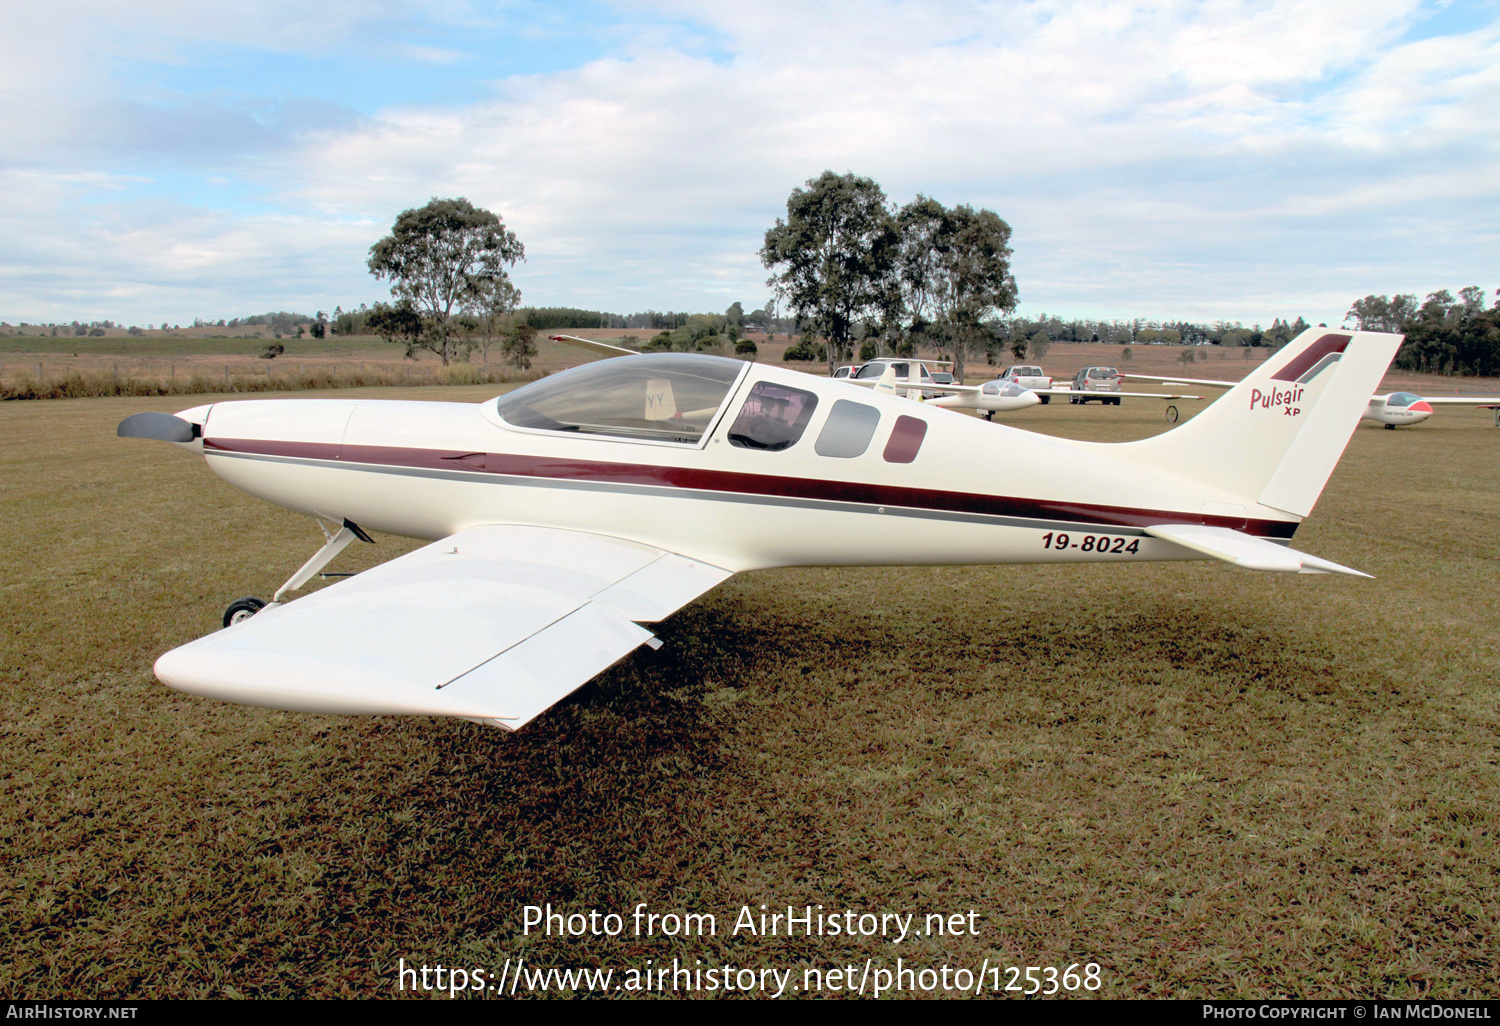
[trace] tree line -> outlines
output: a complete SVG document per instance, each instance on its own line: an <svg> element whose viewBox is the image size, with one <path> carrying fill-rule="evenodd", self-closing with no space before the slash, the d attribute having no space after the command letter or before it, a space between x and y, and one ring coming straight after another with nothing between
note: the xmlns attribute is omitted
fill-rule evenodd
<svg viewBox="0 0 1500 1026"><path fill-rule="evenodd" d="M1500 290L1496 291L1494 305L1484 308L1485 290L1475 285L1460 289L1457 298L1446 289L1430 293L1419 306L1414 294L1370 295L1355 301L1345 318L1361 329L1404 333L1405 338L1394 365L1405 370L1452 375L1500 376Z"/></svg>

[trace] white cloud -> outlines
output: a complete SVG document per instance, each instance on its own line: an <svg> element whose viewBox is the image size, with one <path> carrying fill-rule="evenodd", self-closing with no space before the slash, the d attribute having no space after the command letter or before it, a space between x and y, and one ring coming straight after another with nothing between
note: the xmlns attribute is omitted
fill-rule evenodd
<svg viewBox="0 0 1500 1026"><path fill-rule="evenodd" d="M1500 92L1500 34L1495 21L1461 34L1401 42L1423 13L1414 1L1219 0L1207 3L853 3L620 3L620 23L598 28L618 40L616 56L557 73L502 78L481 102L393 107L365 119L333 113L288 128L193 104L159 107L154 115L177 127L202 119L190 138L266 132L265 140L188 158L202 175L230 176L260 197L252 214L202 206L171 217L188 242L135 238L167 249L142 262L140 275L178 283L239 262L265 281L304 280L303 288L379 290L362 277L364 252L400 210L439 195L463 195L502 214L527 244L529 260L516 274L529 302L716 308L765 295L756 249L792 187L828 168L873 176L900 202L917 193L994 208L1016 226L1016 267L1027 308L1180 314L1189 301L1215 316L1268 317L1267 298L1311 304L1343 291L1409 290L1411 279L1495 266L1497 240L1465 233L1458 208L1496 220L1493 123ZM195 5L155 0L143 18L170 51L232 36L281 50L355 39L373 24L366 5L329 5L306 22L301 4L246 4L217 25ZM55 159L57 134L88 105L71 101L33 118L2 107L8 125ZM447 21L500 16L479 6L389 3L381 12ZM124 213L53 199L55 216L106 233ZM444 60L459 50L397 41ZM97 77L78 87L97 100ZM171 152L190 152L162 129Z"/></svg>

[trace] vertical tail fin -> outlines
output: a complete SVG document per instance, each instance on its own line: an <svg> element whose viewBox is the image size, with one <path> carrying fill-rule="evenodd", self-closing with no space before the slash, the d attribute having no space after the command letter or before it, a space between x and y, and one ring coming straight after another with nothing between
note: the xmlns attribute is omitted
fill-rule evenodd
<svg viewBox="0 0 1500 1026"><path fill-rule="evenodd" d="M1162 435L1125 445L1130 459L1198 480L1244 498L1301 517L1310 513L1401 342L1401 335L1316 328L1304 332L1193 419Z"/></svg>
<svg viewBox="0 0 1500 1026"><path fill-rule="evenodd" d="M678 411L670 379L649 379L647 383L643 419L647 421L668 421L678 418Z"/></svg>

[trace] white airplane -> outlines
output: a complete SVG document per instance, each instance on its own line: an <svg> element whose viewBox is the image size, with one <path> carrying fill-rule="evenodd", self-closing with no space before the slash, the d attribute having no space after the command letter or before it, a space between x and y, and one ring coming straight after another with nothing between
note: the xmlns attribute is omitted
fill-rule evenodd
<svg viewBox="0 0 1500 1026"><path fill-rule="evenodd" d="M201 456L222 479L254 496L339 526L266 605L248 599L232 605L227 628L164 653L154 667L159 680L181 691L240 703L322 713L441 715L517 729L643 643L658 644L642 623L657 622L735 573L780 566L1124 562L1212 558L1262 571L1364 574L1288 547L1298 524L1310 513L1401 339L1396 335L1316 329L1301 336L1191 421L1150 439L1094 444L1034 434L793 370L706 355L639 354L587 363L478 404L332 399L245 400L128 417L117 434L165 440ZM373 531L430 539L434 543L292 602L283 603L351 541Z"/></svg>
<svg viewBox="0 0 1500 1026"><path fill-rule="evenodd" d="M995 413L1015 412L1046 401L1042 396L1078 394L1069 389L1031 389L1009 379L999 379L978 385L940 384L932 380L925 365L926 361L893 358L868 361L844 377L853 383L899 394L945 408L977 410L987 420L992 420ZM1153 393L1116 392L1110 395L1174 399L1202 397Z"/></svg>
<svg viewBox="0 0 1500 1026"><path fill-rule="evenodd" d="M1361 418L1382 424L1388 429L1420 423L1433 415L1433 405L1468 405L1491 410L1494 414L1496 426L1500 428L1500 397L1421 396L1408 392L1399 391L1370 397ZM1163 382L1168 385L1199 385L1222 388L1234 388L1238 382L1221 380L1127 374L1123 376Z"/></svg>

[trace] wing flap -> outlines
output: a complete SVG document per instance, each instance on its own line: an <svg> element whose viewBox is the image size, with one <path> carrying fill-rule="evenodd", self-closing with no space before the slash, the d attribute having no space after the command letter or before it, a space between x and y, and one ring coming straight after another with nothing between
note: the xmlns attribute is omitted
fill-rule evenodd
<svg viewBox="0 0 1500 1026"><path fill-rule="evenodd" d="M654 636L649 631L593 601L443 687L446 692L465 697L492 710L487 716L474 717L487 724L516 730Z"/></svg>
<svg viewBox="0 0 1500 1026"><path fill-rule="evenodd" d="M692 600L732 576L731 572L710 564L688 559L673 553L665 553L661 557L595 595L593 601L610 609L629 620L641 622L655 622L665 618Z"/></svg>
<svg viewBox="0 0 1500 1026"><path fill-rule="evenodd" d="M632 619L661 619L731 575L726 570L642 544L576 531L495 524L466 530L286 605L269 608L242 623L170 651L156 661L157 678L178 690L244 704L326 713L445 715L519 726L652 637Z"/></svg>
<svg viewBox="0 0 1500 1026"><path fill-rule="evenodd" d="M1149 535L1169 541L1207 556L1245 568L1269 572L1312 573L1336 573L1362 577L1370 575L1269 541L1226 528L1192 525L1174 525L1151 525L1143 529Z"/></svg>

